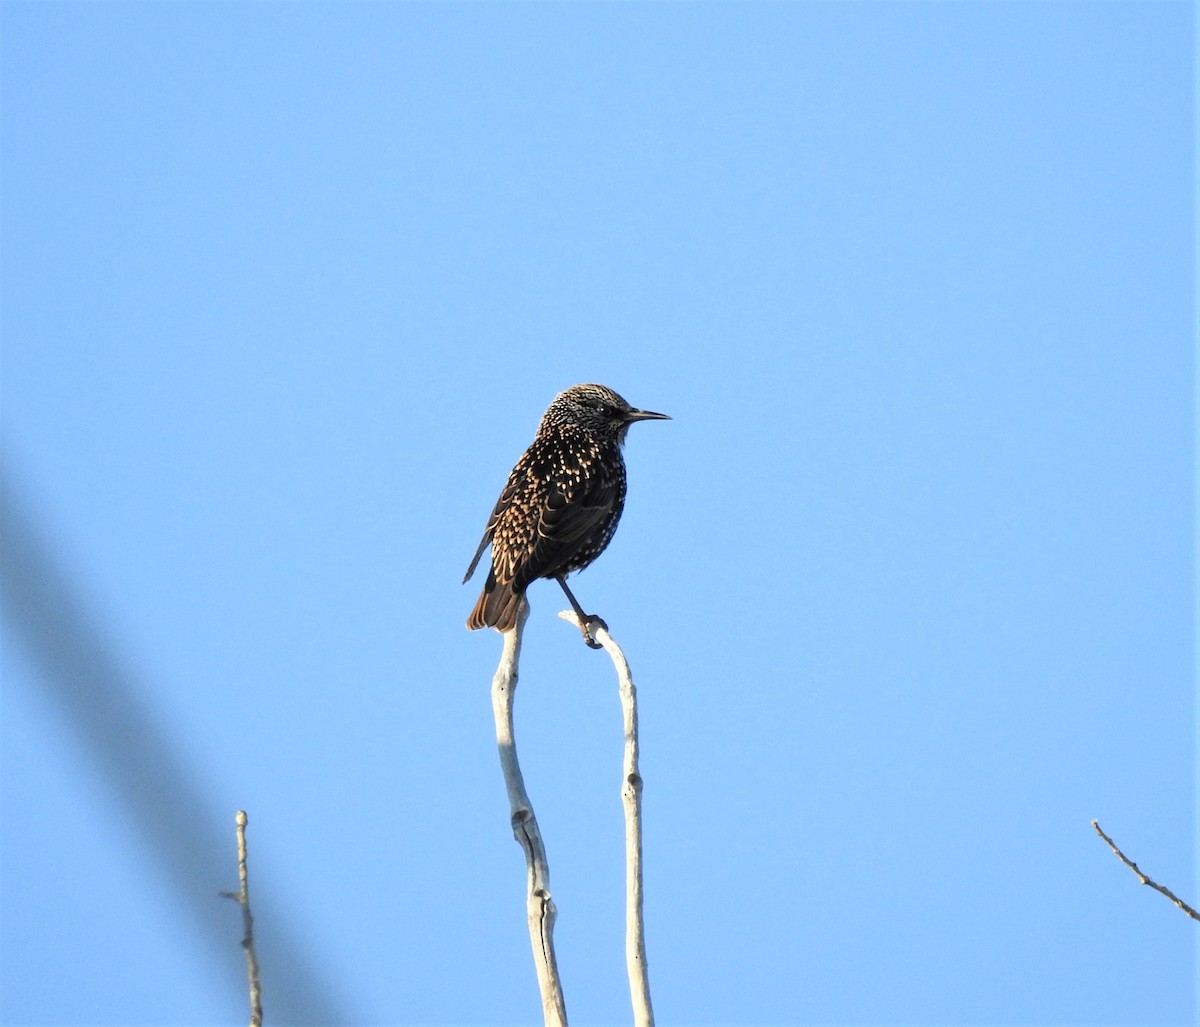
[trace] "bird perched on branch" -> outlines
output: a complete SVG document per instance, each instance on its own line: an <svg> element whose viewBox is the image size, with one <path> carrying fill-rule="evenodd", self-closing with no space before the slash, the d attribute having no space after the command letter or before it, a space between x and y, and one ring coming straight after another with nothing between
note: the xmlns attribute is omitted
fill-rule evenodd
<svg viewBox="0 0 1200 1027"><path fill-rule="evenodd" d="M490 542L491 570L466 626L472 630L491 626L504 633L514 627L518 606L529 584L538 577L558 580L581 623L585 641L594 648L599 647L586 628L591 616L585 614L566 584L566 575L588 567L605 549L613 535L622 512L626 493L626 472L621 450L630 423L643 420L669 420L667 415L633 408L617 393L597 383L573 386L556 396L542 418L534 440L513 469L488 522L485 533L463 581L470 579Z"/></svg>

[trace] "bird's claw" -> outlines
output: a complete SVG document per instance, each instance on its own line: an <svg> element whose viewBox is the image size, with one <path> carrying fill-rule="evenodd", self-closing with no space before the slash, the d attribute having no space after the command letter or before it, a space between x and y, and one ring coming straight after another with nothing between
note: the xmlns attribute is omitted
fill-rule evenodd
<svg viewBox="0 0 1200 1027"><path fill-rule="evenodd" d="M601 618L597 616L590 616L585 619L581 625L581 631L585 642L591 649L600 649L604 647L594 638L589 629L592 624L595 624L607 631L608 627L605 621Z"/></svg>

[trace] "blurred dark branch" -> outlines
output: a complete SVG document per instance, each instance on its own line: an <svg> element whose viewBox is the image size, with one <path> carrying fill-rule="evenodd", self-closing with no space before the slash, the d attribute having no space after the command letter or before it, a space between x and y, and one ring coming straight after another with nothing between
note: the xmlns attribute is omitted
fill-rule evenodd
<svg viewBox="0 0 1200 1027"><path fill-rule="evenodd" d="M46 698L62 713L75 743L89 757L220 963L232 969L228 924L215 897L227 856L223 831L202 790L142 698L133 674L125 668L19 499L6 473L0 473L1 608L40 673ZM335 1025L343 1018L321 971L296 944L298 933L284 928L271 945L274 1023ZM260 911L279 924L287 918L280 911L292 904L259 899ZM229 974L224 984L234 985L239 975Z"/></svg>
<svg viewBox="0 0 1200 1027"><path fill-rule="evenodd" d="M1135 863L1128 859L1112 840L1101 828L1097 821L1093 820L1091 824L1099 836L1103 839L1118 858L1137 875L1141 884L1149 886L1168 898L1191 918L1200 921L1200 914L1194 909L1176 896L1167 888L1157 883L1142 872Z"/></svg>

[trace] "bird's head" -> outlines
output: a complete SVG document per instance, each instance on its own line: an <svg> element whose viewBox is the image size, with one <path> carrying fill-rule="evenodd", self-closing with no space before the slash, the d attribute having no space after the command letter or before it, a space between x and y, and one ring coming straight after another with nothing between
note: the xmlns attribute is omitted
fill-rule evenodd
<svg viewBox="0 0 1200 1027"><path fill-rule="evenodd" d="M542 425L575 425L622 441L630 423L642 420L670 420L668 415L634 408L616 392L600 384L581 384L573 386L557 395L543 417Z"/></svg>

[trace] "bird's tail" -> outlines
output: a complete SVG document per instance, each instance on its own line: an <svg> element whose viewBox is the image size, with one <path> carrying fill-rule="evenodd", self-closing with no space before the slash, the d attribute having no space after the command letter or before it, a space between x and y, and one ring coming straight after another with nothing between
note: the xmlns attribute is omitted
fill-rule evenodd
<svg viewBox="0 0 1200 1027"><path fill-rule="evenodd" d="M502 632L512 629L515 625L521 594L513 589L512 584L498 585L490 575L489 579L465 624L470 631L488 627L493 627Z"/></svg>

